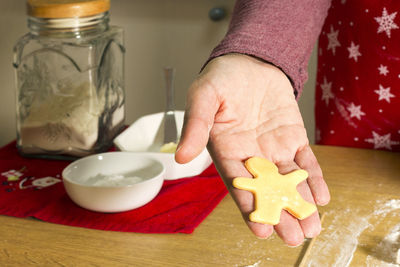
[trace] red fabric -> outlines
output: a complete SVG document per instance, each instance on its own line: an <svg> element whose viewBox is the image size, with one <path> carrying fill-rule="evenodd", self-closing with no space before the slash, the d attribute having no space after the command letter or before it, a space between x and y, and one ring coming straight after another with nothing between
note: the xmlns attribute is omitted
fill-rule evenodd
<svg viewBox="0 0 400 267"><path fill-rule="evenodd" d="M0 214L19 217L33 217L45 221L55 223L104 230L149 233L191 233L198 226L223 198L228 193L213 164L197 177L178 179L164 182L162 189L155 199L146 205L135 210L119 213L102 213L92 212L79 207L70 200L65 191L61 181L49 186L43 186L59 179L62 171L70 162L51 160L24 158L19 155L16 148L15 141L0 149ZM41 179L48 176L53 178Z"/></svg>
<svg viewBox="0 0 400 267"><path fill-rule="evenodd" d="M400 40L400 2L396 1L354 0L352 1L333 1L319 40L317 88L316 95L316 140L318 144L349 146L354 147L400 151Z"/></svg>

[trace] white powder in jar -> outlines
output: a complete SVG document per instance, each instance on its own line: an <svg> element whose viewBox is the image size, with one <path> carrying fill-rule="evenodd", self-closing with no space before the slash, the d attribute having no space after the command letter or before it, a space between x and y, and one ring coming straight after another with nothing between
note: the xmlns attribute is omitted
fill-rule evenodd
<svg viewBox="0 0 400 267"><path fill-rule="evenodd" d="M22 122L19 130L20 140L19 144L24 152L29 154L34 153L41 152L41 150L54 151L80 156L85 151L90 151L94 146L98 138L99 118L104 109L104 97L99 97L96 92L95 88L85 82L75 87L66 94L57 93L51 94L42 99L36 97L31 106L28 115Z"/></svg>

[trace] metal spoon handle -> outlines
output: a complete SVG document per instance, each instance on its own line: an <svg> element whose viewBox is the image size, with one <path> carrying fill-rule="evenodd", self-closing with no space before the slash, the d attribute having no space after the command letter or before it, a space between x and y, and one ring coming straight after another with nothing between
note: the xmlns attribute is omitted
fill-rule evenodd
<svg viewBox="0 0 400 267"><path fill-rule="evenodd" d="M174 90L173 85L174 79L175 69L170 67L165 67L164 70L166 86L166 110L164 116L164 144L177 141L177 131L174 110L175 112L174 99Z"/></svg>
<svg viewBox="0 0 400 267"><path fill-rule="evenodd" d="M166 67L165 66L164 71L166 86L166 111L173 111L175 110L174 99L174 90L173 86L175 73L175 69L171 67Z"/></svg>

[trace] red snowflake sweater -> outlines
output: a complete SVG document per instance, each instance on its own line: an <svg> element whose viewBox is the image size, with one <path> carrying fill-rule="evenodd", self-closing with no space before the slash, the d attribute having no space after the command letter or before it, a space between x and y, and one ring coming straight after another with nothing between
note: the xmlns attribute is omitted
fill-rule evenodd
<svg viewBox="0 0 400 267"><path fill-rule="evenodd" d="M388 0L377 1L369 0L339 0L331 2L327 0L238 0L235 6L234 13L226 36L214 50L210 58L233 52L248 54L265 60L281 68L292 81L296 93L300 93L307 78L307 65L312 48L319 35L318 66L316 93L316 142L320 144L347 146L400 151L400 48L400 14L400 3Z"/></svg>

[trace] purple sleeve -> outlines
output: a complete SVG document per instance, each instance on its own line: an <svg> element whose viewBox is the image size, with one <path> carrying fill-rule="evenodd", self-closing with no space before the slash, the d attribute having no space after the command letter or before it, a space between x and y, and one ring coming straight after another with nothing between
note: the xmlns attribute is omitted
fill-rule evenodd
<svg viewBox="0 0 400 267"><path fill-rule="evenodd" d="M307 70L308 61L314 45L320 32L327 14L331 0L237 0L231 21L226 36L221 42L213 51L209 60L228 53L240 53L250 55L271 63L282 69L290 79L297 93L301 93L303 87L308 77Z"/></svg>

